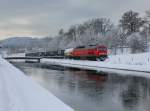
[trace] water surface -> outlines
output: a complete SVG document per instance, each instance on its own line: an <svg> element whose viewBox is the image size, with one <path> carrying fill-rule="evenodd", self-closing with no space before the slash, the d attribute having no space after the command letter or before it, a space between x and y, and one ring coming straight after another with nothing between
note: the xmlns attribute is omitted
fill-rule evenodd
<svg viewBox="0 0 150 111"><path fill-rule="evenodd" d="M25 72L27 76L31 77L43 87L47 89L64 102L73 108L77 111L150 111L150 79L140 77L128 76L121 76L118 74L112 74L101 72L91 71L72 69L65 68L56 66L52 66L47 68L44 68L36 67L40 65L34 65L22 63L17 63L19 68Z"/></svg>

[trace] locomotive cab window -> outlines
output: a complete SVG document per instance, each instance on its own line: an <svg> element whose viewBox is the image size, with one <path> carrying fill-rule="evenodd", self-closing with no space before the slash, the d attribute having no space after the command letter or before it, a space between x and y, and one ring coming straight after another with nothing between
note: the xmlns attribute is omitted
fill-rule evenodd
<svg viewBox="0 0 150 111"><path fill-rule="evenodd" d="M107 50L107 48L103 47L99 47L98 50Z"/></svg>

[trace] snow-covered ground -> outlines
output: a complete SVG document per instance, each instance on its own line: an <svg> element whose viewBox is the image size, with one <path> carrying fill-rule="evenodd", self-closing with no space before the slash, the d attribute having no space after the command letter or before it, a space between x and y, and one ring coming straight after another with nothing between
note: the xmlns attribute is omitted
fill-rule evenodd
<svg viewBox="0 0 150 111"><path fill-rule="evenodd" d="M17 53L11 54L7 55L9 54L2 54L4 53L1 54L3 58L8 57L25 57L25 53Z"/></svg>
<svg viewBox="0 0 150 111"><path fill-rule="evenodd" d="M61 65L63 66L79 68L88 69L96 70L101 71L119 72L120 74L120 71L126 71L126 72L123 73L127 74L127 72L130 74L140 76L150 76L150 53L145 53L141 54L135 54L121 55L109 56L109 58L105 61L103 62L99 61L95 61L79 60L75 60L57 59L42 59L41 62L49 64ZM131 72L132 70L132 74ZM143 74L144 73L146 74Z"/></svg>
<svg viewBox="0 0 150 111"><path fill-rule="evenodd" d="M131 54L121 55L117 55L109 56L109 59L105 61L112 64L120 64L135 65L149 65L150 67L150 53L141 53L139 54Z"/></svg>
<svg viewBox="0 0 150 111"><path fill-rule="evenodd" d="M74 110L61 101L49 92L35 83L28 77L23 74L20 70L16 68L12 65L6 61L4 59L0 58L0 111L72 111Z"/></svg>

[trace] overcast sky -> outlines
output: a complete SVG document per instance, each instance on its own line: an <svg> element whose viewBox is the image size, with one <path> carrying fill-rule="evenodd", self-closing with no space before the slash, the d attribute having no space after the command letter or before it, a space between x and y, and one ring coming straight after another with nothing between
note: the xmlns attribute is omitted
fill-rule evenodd
<svg viewBox="0 0 150 111"><path fill-rule="evenodd" d="M92 18L104 17L108 17L109 18L116 24L121 17L123 13L127 11L132 9L134 11L138 12L142 15L144 15L145 11L146 10L150 9L150 0L0 0L0 39L9 38L7 37L16 36L39 36L37 37L46 36L55 36L60 28L64 28L66 30L72 25L81 23Z"/></svg>

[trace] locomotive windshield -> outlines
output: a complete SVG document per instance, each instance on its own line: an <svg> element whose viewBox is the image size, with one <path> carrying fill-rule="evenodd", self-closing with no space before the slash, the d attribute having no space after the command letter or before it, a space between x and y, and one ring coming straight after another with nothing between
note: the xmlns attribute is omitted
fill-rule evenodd
<svg viewBox="0 0 150 111"><path fill-rule="evenodd" d="M104 51L108 49L105 47L99 47L98 50L104 50Z"/></svg>

